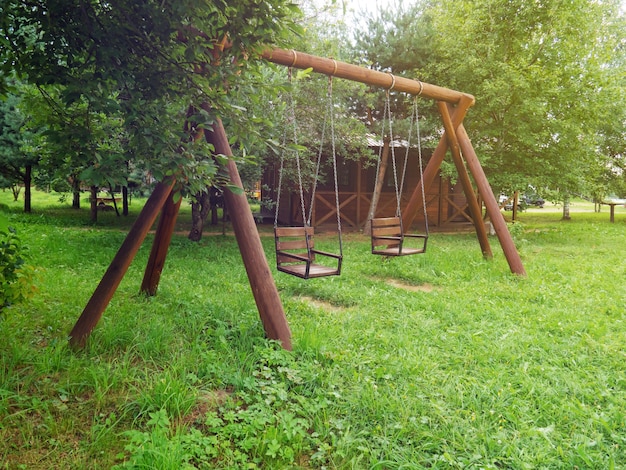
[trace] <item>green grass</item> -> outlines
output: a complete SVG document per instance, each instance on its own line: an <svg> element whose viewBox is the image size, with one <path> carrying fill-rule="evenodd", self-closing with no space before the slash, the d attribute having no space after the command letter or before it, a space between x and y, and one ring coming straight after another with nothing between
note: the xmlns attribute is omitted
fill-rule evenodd
<svg viewBox="0 0 626 470"><path fill-rule="evenodd" d="M561 222L558 210L521 212L514 234L528 277L512 276L495 237L491 241L495 258L484 262L473 234L432 234L427 255L386 260L368 254L369 242L357 233L344 237L344 269L341 276L305 281L274 272L293 334L294 351L289 354L265 339L234 237L217 227L197 245L186 240L187 208L182 209L180 233L174 237L157 296L149 299L138 294L151 239L141 249L84 351L71 352L65 339L123 239L131 220L104 213L95 227L89 223L86 209L78 212L38 193L33 215L22 215L7 194L0 193L1 207L28 246L38 277L38 293L30 302L5 310L0 325L0 468L235 468L419 469L424 468L601 469L626 468L626 378L625 216L618 207L615 224L608 223L608 210L572 212L573 221ZM262 237L269 261L273 264L272 238ZM332 237L318 241L320 247L332 247Z"/></svg>

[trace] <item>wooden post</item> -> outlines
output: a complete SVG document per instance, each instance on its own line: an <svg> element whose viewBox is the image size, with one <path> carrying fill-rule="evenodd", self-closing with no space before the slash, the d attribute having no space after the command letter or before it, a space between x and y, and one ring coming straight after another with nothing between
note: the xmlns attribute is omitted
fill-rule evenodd
<svg viewBox="0 0 626 470"><path fill-rule="evenodd" d="M175 181L173 179L158 183L132 227L110 265L69 335L71 347L83 348L89 336L101 317L147 234L157 217L160 210L172 190Z"/></svg>
<svg viewBox="0 0 626 470"><path fill-rule="evenodd" d="M463 125L457 127L457 136L460 146L469 169L485 202L486 209L497 235L510 268L513 273L525 276L526 274L521 259L513 241L503 216L501 212L495 197L473 148L471 142Z"/></svg>
<svg viewBox="0 0 626 470"><path fill-rule="evenodd" d="M181 196L176 203L173 199L174 195L172 192L163 204L160 217L148 262L145 270L140 292L150 296L156 295L162 272L175 227L176 222L182 200ZM196 128L195 124L188 120L184 123L184 131L190 138L197 142L200 139L204 138L204 130ZM187 111L188 119L195 111L194 107L189 107Z"/></svg>
<svg viewBox="0 0 626 470"><path fill-rule="evenodd" d="M519 203L519 191L515 191L514 193L512 205L512 220L515 221L517 220L518 211Z"/></svg>
<svg viewBox="0 0 626 470"><path fill-rule="evenodd" d="M375 217L375 214L384 184L385 177L389 159L391 136L385 136L383 140L383 146L380 164L378 167L378 173L376 177L376 183L371 200L368 214L363 231L367 235L371 235L371 219Z"/></svg>
<svg viewBox="0 0 626 470"><path fill-rule="evenodd" d="M182 199L180 197L177 202L173 201L173 194L171 194L164 203L149 257L140 291L150 296L156 295L161 275L165 262L168 250L170 245Z"/></svg>
<svg viewBox="0 0 626 470"><path fill-rule="evenodd" d="M448 146L450 150L467 200L480 246L485 259L489 259L493 258L493 254L489 242L487 233L482 218L482 211L479 205L461 155L455 129L452 122L447 103L440 101L437 104L442 117L446 136L448 140Z"/></svg>
<svg viewBox="0 0 626 470"><path fill-rule="evenodd" d="M266 51L262 54L263 58L274 63L301 69L311 68L314 72L358 82L381 88L407 93L454 104L459 103L462 99L469 100L473 105L474 97L468 94L419 81L393 75L389 73L377 71L363 67L335 60L320 57L293 50L285 50L276 48Z"/></svg>
<svg viewBox="0 0 626 470"><path fill-rule="evenodd" d="M269 338L280 340L284 349L291 350L291 334L279 295L268 264L252 213L244 193L236 194L224 187L224 198L229 211L235 234L257 306L266 334ZM213 144L216 153L231 157L232 153L221 119L217 118L211 130L204 131L208 142ZM237 167L233 160L229 158L227 166L231 184L243 188Z"/></svg>

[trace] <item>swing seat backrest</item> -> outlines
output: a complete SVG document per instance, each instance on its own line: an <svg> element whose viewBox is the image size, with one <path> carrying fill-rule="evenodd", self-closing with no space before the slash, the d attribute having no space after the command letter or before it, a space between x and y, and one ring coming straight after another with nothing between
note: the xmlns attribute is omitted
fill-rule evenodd
<svg viewBox="0 0 626 470"><path fill-rule="evenodd" d="M280 265L286 263L292 263L300 261L315 261L314 242L313 236L314 232L313 227L276 227L275 232L276 249L277 263Z"/></svg>
<svg viewBox="0 0 626 470"><path fill-rule="evenodd" d="M275 227L275 241L277 269L282 272L290 274L306 279L340 274L342 258L341 255L326 252L314 249L314 231L313 227ZM333 266L328 266L316 264L316 254L325 257L333 261Z"/></svg>
<svg viewBox="0 0 626 470"><path fill-rule="evenodd" d="M427 235L411 234L407 234L403 233L402 222L400 217L388 217L386 218L375 218L371 220L371 246L373 254L388 256L400 256L424 253L426 249ZM405 238L423 239L423 244L419 247L409 247L405 245Z"/></svg>

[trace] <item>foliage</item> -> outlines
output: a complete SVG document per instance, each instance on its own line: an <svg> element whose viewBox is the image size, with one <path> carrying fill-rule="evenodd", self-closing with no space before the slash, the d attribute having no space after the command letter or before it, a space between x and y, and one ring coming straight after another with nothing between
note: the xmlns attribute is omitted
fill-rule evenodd
<svg viewBox="0 0 626 470"><path fill-rule="evenodd" d="M597 130L605 115L615 83L609 65L616 46L623 40L623 34L613 34L614 29L624 22L624 16L618 14L619 2L574 2L565 6L560 2L502 2L495 0L485 0L478 2L435 1L432 13L433 25L438 34L433 44L441 60L433 69L433 74L456 88L475 94L478 101L468 120L468 127L475 136L474 142L491 181L498 188L519 189L530 183L538 187L551 186L565 194L589 189L588 178L605 165L605 159L597 151ZM459 32L458 22L463 20L465 27Z"/></svg>
<svg viewBox="0 0 626 470"><path fill-rule="evenodd" d="M235 4L189 1L166 3L160 1L103 3L86 0L21 2L12 0L3 3L0 24L2 47L0 66L4 76L13 73L39 87L48 104L46 120L55 120L64 126L51 125L49 132L55 161L65 158L75 180L81 176L89 183L116 180L128 161L150 173L157 181L172 174L193 193L213 182L217 172L208 147L189 138L189 134L210 126L217 115L227 117L233 134L240 136L242 147L254 140L254 117L236 99L244 93L249 102L255 100L255 78L260 76L258 63L254 59L267 44L280 44L299 28L291 21L298 9L286 0L246 1ZM192 127L182 130L184 120L188 118Z"/></svg>
<svg viewBox="0 0 626 470"><path fill-rule="evenodd" d="M622 176L619 172L605 173L607 167L618 168L623 156L624 111L623 76L625 17L618 0L599 2L571 2L566 5L559 1L538 2L489 0L471 1L420 1L409 7L396 5L368 17L365 31L359 30L355 44L364 62L378 68L419 77L428 82L473 94L477 99L476 105L469 111L466 126L489 179L496 192L512 193L530 184L539 188L549 187L560 192L561 199L567 193L591 192L607 180L614 182ZM441 128L436 111L430 108L426 113L434 127ZM439 137L435 133L431 145L436 143Z"/></svg>
<svg viewBox="0 0 626 470"><path fill-rule="evenodd" d="M18 236L14 227L9 226L6 231L0 231L0 311L12 305L22 302L31 298L34 294L34 271L32 267L26 264L27 254L27 247L22 242Z"/></svg>
<svg viewBox="0 0 626 470"><path fill-rule="evenodd" d="M136 295L150 250L142 247L94 332L87 348L78 355L67 347L67 335L122 242L129 221L103 218L99 229L87 225L71 209L63 210L52 195L37 194L37 206L52 205L30 217L20 213L8 193L0 193L0 200L21 236L28 240L32 263L42 268L36 296L13 307L0 326L0 467L135 468L141 465L207 468L513 468L624 468L626 389L623 376L623 344L626 337L624 275L624 227L626 208L616 206L615 223L609 223L607 211L594 213L592 203L572 200L577 216L565 224L552 204L520 213L516 236L528 277L511 276L505 258L494 245L494 260L484 261L474 235L431 233L427 254L385 261L369 254L369 239L359 234L344 234L344 269L340 277L303 281L272 270L292 329L294 352L287 352L265 339L235 237L221 235L222 227L195 245L179 234L173 237L157 298ZM274 249L271 226L261 226L262 242L271 261ZM315 245L324 250L335 240L320 234ZM136 215L140 198L130 207Z"/></svg>
<svg viewBox="0 0 626 470"><path fill-rule="evenodd" d="M375 12L365 14L360 20L365 26L354 34L352 50L356 62L368 68L410 78L426 81L430 81L428 66L438 61L431 44L435 32L423 5L419 1L407 6L397 3L385 9L381 7ZM426 139L425 144L434 148L438 141L438 136L432 136L442 126L434 102L419 100L421 120L420 126ZM398 130L398 135L405 136L408 124L402 121L410 117L412 100L408 97L391 93L392 114L397 122L393 124ZM369 125L373 126L375 121L382 120L384 105L384 93L377 92L371 96L368 103L373 120ZM371 128L379 135L380 125Z"/></svg>
<svg viewBox="0 0 626 470"><path fill-rule="evenodd" d="M126 448L131 458L118 468L195 468L210 465L214 468L254 468L266 466L280 466L285 462L293 462L306 455L314 455L311 462L317 465L325 462L325 456L314 454L323 444L316 433L310 433L310 414L325 409L330 403L324 392L318 389L312 396L302 384L314 379L313 373L319 373L318 369L304 370L296 365L296 359L277 344L256 347L255 356L257 361L250 377L244 380L242 389L219 405L216 409L196 418L189 429L174 428L165 409L150 413L150 419L147 423L148 431L126 431L130 441Z"/></svg>
<svg viewBox="0 0 626 470"><path fill-rule="evenodd" d="M21 95L24 87L16 87L16 93L9 94L4 99L0 99L0 187L5 188L10 187L15 188L21 185L30 184L27 168L37 164L39 157L32 143L37 133L29 129Z"/></svg>

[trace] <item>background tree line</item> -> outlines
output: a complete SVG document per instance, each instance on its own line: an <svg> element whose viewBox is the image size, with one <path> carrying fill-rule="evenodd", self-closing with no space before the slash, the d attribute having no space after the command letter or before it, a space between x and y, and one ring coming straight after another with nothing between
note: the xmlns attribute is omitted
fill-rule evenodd
<svg viewBox="0 0 626 470"><path fill-rule="evenodd" d="M0 183L5 187L30 187L30 183L74 193L77 206L81 187L109 188L176 175L181 192L199 201L209 186L223 183L220 164L206 144L189 139L189 131L209 126L217 114L224 120L247 181L256 181L265 165L274 164L280 152L287 102L294 101L301 145L315 150L324 114L326 80L304 74L290 84L285 70L255 59L257 53L268 44L292 48L414 78L473 94L478 99L465 124L495 192L525 191L530 184L555 202L567 202L573 194L598 199L610 194L625 197L626 111L626 23L621 0L571 2L560 0L417 0L409 5L399 2L355 17L350 13L359 3L350 1L302 2L296 7L283 0L201 4L188 0L170 6L157 1L104 3L86 0L25 2L10 0L0 6L0 69L5 97L0 118ZM369 155L364 135L380 133L384 92L337 79L333 85L339 152L357 159ZM421 114L426 146L436 143L441 128L434 103L421 101ZM410 108L405 96L393 96L397 135L403 134ZM231 43L222 50L224 37Z"/></svg>

